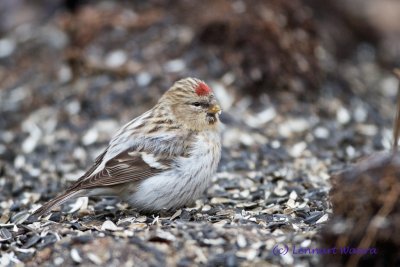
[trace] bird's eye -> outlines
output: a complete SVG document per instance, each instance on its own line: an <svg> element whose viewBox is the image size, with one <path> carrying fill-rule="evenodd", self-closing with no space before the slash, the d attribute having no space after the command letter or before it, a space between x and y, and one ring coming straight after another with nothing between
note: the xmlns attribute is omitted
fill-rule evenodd
<svg viewBox="0 0 400 267"><path fill-rule="evenodd" d="M194 102L190 104L197 107L201 106L201 103L199 102Z"/></svg>

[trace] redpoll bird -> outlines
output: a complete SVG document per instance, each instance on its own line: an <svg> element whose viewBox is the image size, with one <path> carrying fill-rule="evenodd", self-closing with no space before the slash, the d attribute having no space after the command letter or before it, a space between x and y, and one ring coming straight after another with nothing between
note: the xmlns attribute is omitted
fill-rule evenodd
<svg viewBox="0 0 400 267"><path fill-rule="evenodd" d="M140 211L155 212L163 209L170 210L179 208L199 197L205 190L219 163L221 150L219 130L219 115L221 111L212 91L203 81L193 78L187 78L178 81L164 94L156 105L150 110L129 122L118 131L105 150L95 161L94 165L62 194L51 200L34 212L33 216L41 216L70 199L85 196L116 196L127 202L133 207Z"/></svg>

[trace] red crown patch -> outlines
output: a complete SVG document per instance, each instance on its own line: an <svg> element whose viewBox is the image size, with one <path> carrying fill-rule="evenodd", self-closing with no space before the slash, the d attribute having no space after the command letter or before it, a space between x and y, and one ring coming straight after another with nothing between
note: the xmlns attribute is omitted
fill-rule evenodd
<svg viewBox="0 0 400 267"><path fill-rule="evenodd" d="M200 82L196 88L195 91L198 96L204 96L209 94L213 91L203 82Z"/></svg>

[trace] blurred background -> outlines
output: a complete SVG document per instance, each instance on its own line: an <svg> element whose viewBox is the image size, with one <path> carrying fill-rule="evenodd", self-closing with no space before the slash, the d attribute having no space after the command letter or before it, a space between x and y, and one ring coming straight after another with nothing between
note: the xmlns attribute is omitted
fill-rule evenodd
<svg viewBox="0 0 400 267"><path fill-rule="evenodd" d="M217 1L147 1L1 0L0 8L0 213L7 214L3 222L53 196L70 181L77 179L106 145L113 133L126 122L150 108L175 80L189 76L203 79L212 87L224 110L222 119L225 124L223 135L224 151L216 181L202 202L218 209L237 208L235 203L212 201L215 196L253 202L262 210L278 199L287 201L292 191L303 198L306 208L302 217L312 216L302 230L311 232L319 227L316 222L330 212L327 196L330 174L375 151L390 148L398 81L392 74L393 68L400 66L400 2L395 0L319 0ZM259 251L256 257L263 261L278 263L283 259ZM299 260L307 266L313 262L310 258L284 259L288 264ZM270 214L285 214L285 201ZM284 217L289 225L297 215ZM276 228L265 227L272 234ZM253 179L243 182L242 176ZM170 248L178 250L176 243ZM238 191L248 192L241 196ZM294 237L285 236L292 242ZM250 262L255 259L243 257Z"/></svg>

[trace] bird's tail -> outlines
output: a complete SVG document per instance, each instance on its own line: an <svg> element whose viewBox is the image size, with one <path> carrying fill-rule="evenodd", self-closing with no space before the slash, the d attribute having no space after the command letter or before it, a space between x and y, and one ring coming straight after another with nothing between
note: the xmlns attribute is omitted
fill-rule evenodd
<svg viewBox="0 0 400 267"><path fill-rule="evenodd" d="M35 218L38 218L44 215L49 212L54 208L59 206L68 200L74 198L79 197L82 191L80 190L76 191L66 192L58 196L44 204L31 215Z"/></svg>

